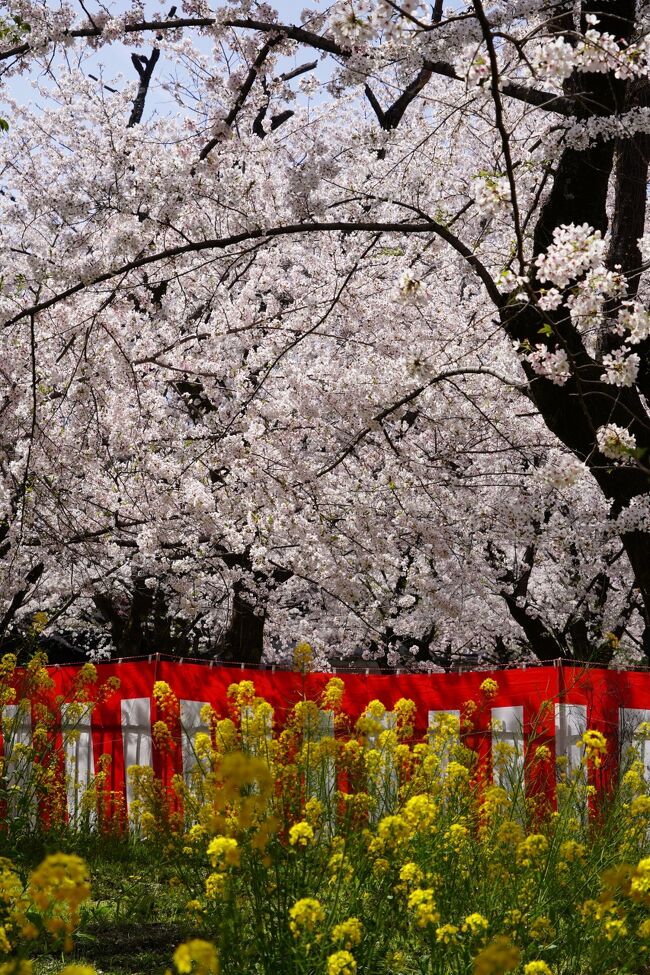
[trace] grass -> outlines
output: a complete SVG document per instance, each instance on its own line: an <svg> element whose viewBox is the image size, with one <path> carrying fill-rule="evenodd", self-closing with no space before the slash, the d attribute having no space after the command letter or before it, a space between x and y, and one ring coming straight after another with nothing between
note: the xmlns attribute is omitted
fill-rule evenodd
<svg viewBox="0 0 650 975"><path fill-rule="evenodd" d="M196 925L189 919L185 910L186 897L183 890L174 886L171 863L153 856L151 847L129 837L102 837L79 833L54 833L34 836L3 851L26 873L52 851L73 852L84 857L90 869L92 881L92 898L83 906L81 926L75 935L73 953L48 951L45 945L37 952L34 962L34 975L58 975L63 965L71 963L94 966L101 975L161 975L169 968L174 948L189 936L196 936Z"/></svg>
<svg viewBox="0 0 650 975"><path fill-rule="evenodd" d="M41 955L34 964L34 975L57 975L63 965L72 961L79 964L92 965L103 975L153 975L164 972L168 968L174 947L189 935L189 930L179 925L171 925L158 922L132 925L125 923L96 927L89 926L87 930L76 935L76 948L71 956L55 955Z"/></svg>

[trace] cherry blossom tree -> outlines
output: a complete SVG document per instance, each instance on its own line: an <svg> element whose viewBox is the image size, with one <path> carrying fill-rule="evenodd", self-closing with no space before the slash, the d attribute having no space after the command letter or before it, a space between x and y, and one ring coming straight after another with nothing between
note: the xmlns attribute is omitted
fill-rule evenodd
<svg viewBox="0 0 650 975"><path fill-rule="evenodd" d="M9 130L2 138L3 358L1 635L9 643L39 618L46 631L120 654L211 652L227 659L281 661L300 638L315 644L321 666L351 655L393 666L448 667L457 660L650 658L649 386L646 203L648 156L648 6L640 0L394 3L384 0L344 1L285 20L267 4L190 2L163 12L16 0L2 14L21 29L0 38ZM112 50L131 51L132 76L115 78L96 64ZM36 86L31 107L18 93L17 78Z"/></svg>

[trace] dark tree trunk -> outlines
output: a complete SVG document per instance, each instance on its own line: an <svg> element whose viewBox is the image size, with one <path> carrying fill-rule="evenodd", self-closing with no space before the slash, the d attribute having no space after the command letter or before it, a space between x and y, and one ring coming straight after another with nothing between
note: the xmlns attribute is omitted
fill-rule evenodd
<svg viewBox="0 0 650 975"><path fill-rule="evenodd" d="M647 492L650 484L644 471L611 463L598 452L596 441L597 428L609 423L617 424L634 434L639 447L648 446L647 417L645 406L636 388L617 388L601 381L602 368L586 351L581 336L564 314L542 316L533 306L511 304L502 309L502 320L510 336L527 347L537 346L543 325L551 323L550 349L564 348L571 362L572 376L563 386L555 385L524 364L533 398L548 428L587 465L611 504L615 516L635 498ZM553 186L542 209L534 234L534 258L551 244L554 229L561 224L588 224L604 234L608 227L607 204L608 187L615 168L615 211L613 216L610 261L621 264L624 272L631 274L640 260L636 240L644 228L648 138L637 136L620 144L614 168L614 143L602 141L583 150L566 148L555 167ZM610 115L624 111L630 103L648 104L647 86L632 88L630 84L609 74L578 74L567 82L566 93L580 99L579 119ZM600 29L624 40L631 35L635 13L635 0L591 0L582 4L582 14L597 13ZM650 630L650 534L638 531L621 535L645 608L646 631Z"/></svg>
<svg viewBox="0 0 650 975"><path fill-rule="evenodd" d="M247 592L241 584L236 583L233 589L231 614L228 627L217 647L217 655L222 659L256 665L260 663L264 648L263 644L264 636L265 614L256 609Z"/></svg>

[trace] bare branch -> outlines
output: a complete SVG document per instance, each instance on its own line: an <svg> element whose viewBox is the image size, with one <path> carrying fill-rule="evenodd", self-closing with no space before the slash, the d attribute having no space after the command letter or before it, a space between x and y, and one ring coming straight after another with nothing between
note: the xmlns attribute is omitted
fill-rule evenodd
<svg viewBox="0 0 650 975"><path fill-rule="evenodd" d="M143 115L146 97L149 87L155 66L160 56L160 50L154 47L149 58L143 55L131 54L131 60L139 76L139 84L137 93L133 103L133 107L130 116L127 127L130 128L140 123Z"/></svg>
<svg viewBox="0 0 650 975"><path fill-rule="evenodd" d="M319 63L316 61L309 61L289 71L282 73L279 77L280 81L286 82L302 75L316 68Z"/></svg>

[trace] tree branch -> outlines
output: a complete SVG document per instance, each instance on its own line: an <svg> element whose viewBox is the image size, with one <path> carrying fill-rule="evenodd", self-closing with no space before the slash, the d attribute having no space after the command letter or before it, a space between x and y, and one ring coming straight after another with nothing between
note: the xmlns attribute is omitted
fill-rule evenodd
<svg viewBox="0 0 650 975"><path fill-rule="evenodd" d="M435 234L445 241L464 258L481 280L497 308L504 304L504 300L487 269L465 244L444 226L431 220L423 223L412 224L396 222L366 221L326 221L309 224L293 224L247 231L227 237L210 239L183 244L154 253L135 258L88 281L82 281L48 298L22 310L12 318L4 322L5 327L11 326L28 316L45 310L93 286L104 283L128 272L166 260L192 253L198 253L208 250L222 250L234 245L252 240L310 233L339 232L346 233L374 233Z"/></svg>
<svg viewBox="0 0 650 975"><path fill-rule="evenodd" d="M280 35L272 38L261 47L249 70L232 107L223 122L224 128L230 128L236 119L257 77L259 71L273 48L283 39ZM219 133L204 146L199 155L199 160L204 160L212 150L222 139L222 133Z"/></svg>
<svg viewBox="0 0 650 975"><path fill-rule="evenodd" d="M464 375L485 375L495 378L508 385L515 385L506 378L489 369L476 367L478 368L461 368L440 373L427 382L419 386L379 412L372 419L372 424L365 427L352 439L333 461L317 472L316 477L319 478L333 471L355 448L372 430L374 425L378 424L402 407L414 401L425 391L441 381Z"/></svg>
<svg viewBox="0 0 650 975"><path fill-rule="evenodd" d="M149 87L155 66L160 56L160 50L154 46L149 57L143 55L131 54L131 60L139 76L139 85L127 126L128 128L133 127L141 122L142 117L144 110L146 97Z"/></svg>
<svg viewBox="0 0 650 975"><path fill-rule="evenodd" d="M312 48L345 59L349 58L353 52L343 47L331 38L316 33L295 25L273 23L246 18L236 18L225 22L225 26L258 31L262 33L277 33L282 38L293 40ZM547 111L570 117L577 114L579 97L558 96L551 92L528 87L519 83L507 82L501 85L502 94ZM162 20L141 21L124 25L125 34L198 27L212 27L215 23L215 18L187 17ZM423 61L422 70L458 81L464 81L448 62ZM67 36L75 38L92 38L101 37L101 29L90 26L69 31ZM19 57L29 53L31 48L28 42L0 53L0 61L13 57Z"/></svg>

